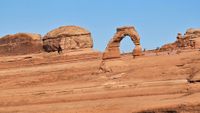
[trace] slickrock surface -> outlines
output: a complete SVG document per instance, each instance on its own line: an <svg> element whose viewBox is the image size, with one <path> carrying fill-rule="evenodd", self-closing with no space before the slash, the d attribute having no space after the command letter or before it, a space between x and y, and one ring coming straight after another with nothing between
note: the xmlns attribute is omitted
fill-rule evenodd
<svg viewBox="0 0 200 113"><path fill-rule="evenodd" d="M94 53L95 52L90 50L76 51L61 54L53 53L49 54L45 53L14 56L0 57L0 113L200 113L200 83L198 79L200 67L200 51L196 50L183 50L180 54L176 54L176 51L169 54L166 52L159 52L157 53L146 51L143 56L139 56L134 59L131 54L126 54L119 58L104 61L104 66L112 70L109 72L105 72L99 71L100 65L102 61L101 58L102 54L98 52Z"/></svg>

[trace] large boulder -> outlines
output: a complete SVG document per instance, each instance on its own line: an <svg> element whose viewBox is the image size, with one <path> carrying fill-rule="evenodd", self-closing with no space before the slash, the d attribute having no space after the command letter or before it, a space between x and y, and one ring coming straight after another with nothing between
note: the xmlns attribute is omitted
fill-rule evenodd
<svg viewBox="0 0 200 113"><path fill-rule="evenodd" d="M83 48L92 48L93 46L93 41L91 35L91 33L85 29L78 26L63 26L49 32L44 36L43 41L43 48L48 52L58 51L59 49L64 50L80 49Z"/></svg>
<svg viewBox="0 0 200 113"><path fill-rule="evenodd" d="M38 53L42 51L43 51L41 40L41 35L37 34L25 33L19 33L11 35L7 35L5 36L0 38L0 56L14 55L18 55L34 53Z"/></svg>
<svg viewBox="0 0 200 113"><path fill-rule="evenodd" d="M200 38L200 28L191 28L187 30L184 36L186 37L195 38Z"/></svg>
<svg viewBox="0 0 200 113"><path fill-rule="evenodd" d="M195 42L195 46L196 48L200 48L200 28L196 29L198 28L191 28L187 30L184 36L185 39L189 40L190 44L192 42ZM192 46L194 46L193 44Z"/></svg>

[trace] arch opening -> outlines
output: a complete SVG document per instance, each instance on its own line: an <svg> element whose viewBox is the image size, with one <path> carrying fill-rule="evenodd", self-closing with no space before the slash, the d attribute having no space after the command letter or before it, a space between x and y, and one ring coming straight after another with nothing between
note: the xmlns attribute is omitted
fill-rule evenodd
<svg viewBox="0 0 200 113"><path fill-rule="evenodd" d="M121 55L125 54L130 53L132 52L135 46L133 42L134 41L132 41L130 36L126 36L121 40L119 48L120 49L120 53Z"/></svg>

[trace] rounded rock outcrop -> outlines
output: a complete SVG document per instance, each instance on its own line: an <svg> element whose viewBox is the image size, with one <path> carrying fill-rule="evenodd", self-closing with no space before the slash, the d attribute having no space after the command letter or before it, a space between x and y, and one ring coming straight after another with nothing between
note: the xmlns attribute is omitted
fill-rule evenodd
<svg viewBox="0 0 200 113"><path fill-rule="evenodd" d="M18 34L7 35L0 38L0 56L15 55L19 55L33 53L38 53L43 51L42 46L41 37L42 36L38 34L26 33L16 33Z"/></svg>
<svg viewBox="0 0 200 113"><path fill-rule="evenodd" d="M63 26L58 28L57 28L47 33L43 38L43 47L45 51L49 52L58 51L59 49L64 50L80 49L83 48L92 48L93 46L93 41L91 35L91 33L85 29L78 26Z"/></svg>

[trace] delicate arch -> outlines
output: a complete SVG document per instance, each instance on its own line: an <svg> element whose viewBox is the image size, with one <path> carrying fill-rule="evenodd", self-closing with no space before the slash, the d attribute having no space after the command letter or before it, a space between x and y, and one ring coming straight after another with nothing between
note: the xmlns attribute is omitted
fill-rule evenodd
<svg viewBox="0 0 200 113"><path fill-rule="evenodd" d="M103 54L103 59L118 58L120 57L120 52L119 48L121 40L126 36L129 36L135 45L135 47L133 51L133 56L140 56L142 53L142 49L140 43L140 38L137 32L134 27L119 27L121 28L117 28L117 31L114 36L109 42L104 53Z"/></svg>

